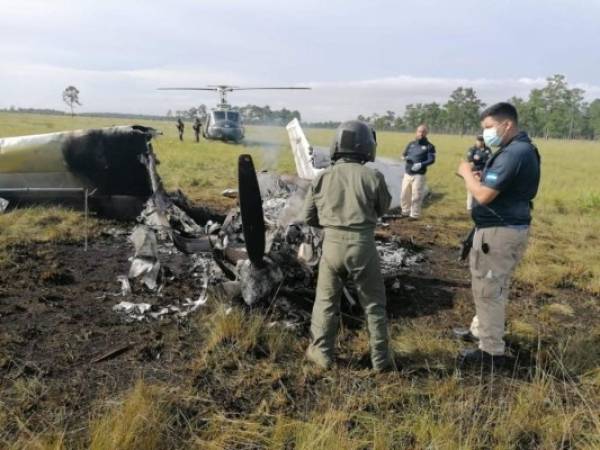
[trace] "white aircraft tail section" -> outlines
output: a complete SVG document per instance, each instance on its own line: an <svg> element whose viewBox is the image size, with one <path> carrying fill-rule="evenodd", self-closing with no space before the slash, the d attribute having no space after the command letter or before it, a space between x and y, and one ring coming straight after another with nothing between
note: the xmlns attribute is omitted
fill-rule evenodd
<svg viewBox="0 0 600 450"><path fill-rule="evenodd" d="M330 164L329 155L326 150L318 149L313 149L309 143L300 125L299 121L295 118L286 126L295 162L297 173L299 177L307 180L311 180L326 167ZM392 196L390 208L395 208L400 207L400 197L402 180L404 173L404 164L399 161L383 158L378 158L373 162L367 163L367 166L375 169L382 173L384 177L389 191Z"/></svg>
<svg viewBox="0 0 600 450"><path fill-rule="evenodd" d="M316 176L319 171L313 166L312 159L312 150L306 138L298 120L295 117L286 127L294 157L297 173L299 177L307 180L311 180Z"/></svg>

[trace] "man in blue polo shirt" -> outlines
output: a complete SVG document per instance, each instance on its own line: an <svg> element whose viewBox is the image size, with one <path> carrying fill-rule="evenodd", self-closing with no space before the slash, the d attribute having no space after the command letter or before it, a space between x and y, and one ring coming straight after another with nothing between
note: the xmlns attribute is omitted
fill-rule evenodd
<svg viewBox="0 0 600 450"><path fill-rule="evenodd" d="M485 145L500 148L493 154L480 177L473 173L469 162L464 161L459 165L458 174L463 177L467 189L474 198L472 214L476 229L470 254L470 267L472 278L472 290L476 312L471 324L469 337L479 341L479 348L461 351L459 362L461 366L472 364L492 366L502 364L504 360L505 344L503 339L505 323L505 311L508 297L511 275L524 254L527 244L531 219L532 200L537 194L540 178L540 158L537 149L525 132L518 129L518 113L512 104L502 102L487 108L480 116Z"/></svg>
<svg viewBox="0 0 600 450"><path fill-rule="evenodd" d="M401 196L400 200L402 216L414 219L418 219L421 213L423 201L426 193L426 181L425 176L428 167L435 163L436 152L435 147L427 138L428 130L427 125L422 124L417 127L415 139L409 143L403 153L403 158L405 161L405 172L402 181Z"/></svg>

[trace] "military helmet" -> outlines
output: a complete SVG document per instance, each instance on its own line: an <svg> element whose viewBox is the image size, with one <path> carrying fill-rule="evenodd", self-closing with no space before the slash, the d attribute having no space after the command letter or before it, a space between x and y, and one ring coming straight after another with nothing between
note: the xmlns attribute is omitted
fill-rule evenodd
<svg viewBox="0 0 600 450"><path fill-rule="evenodd" d="M353 120L342 123L337 129L335 137L330 150L331 161L334 161L340 158L344 157L366 161L374 161L375 157L377 144L375 131L367 123L357 120Z"/></svg>

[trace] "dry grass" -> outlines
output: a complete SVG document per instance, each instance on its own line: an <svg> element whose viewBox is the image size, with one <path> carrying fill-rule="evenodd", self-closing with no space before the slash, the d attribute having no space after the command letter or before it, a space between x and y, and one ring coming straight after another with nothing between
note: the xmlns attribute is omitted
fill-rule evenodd
<svg viewBox="0 0 600 450"><path fill-rule="evenodd" d="M258 312L250 313L241 309L219 305L208 317L204 316L197 324L200 331L206 337L196 360L198 367L206 366L211 364L222 365L225 359L232 364L239 364L247 354L252 354L259 358L275 362L284 360L292 348L298 350L298 342L290 332L281 328L280 324L270 322L267 316Z"/></svg>
<svg viewBox="0 0 600 450"><path fill-rule="evenodd" d="M56 434L50 433L49 435L45 434L37 435L31 435L26 438L21 439L10 446L10 450L66 450L65 438L64 434L60 433Z"/></svg>
<svg viewBox="0 0 600 450"><path fill-rule="evenodd" d="M90 450L111 450L115 449L128 450L152 450L164 447L168 422L167 414L164 408L167 401L168 392L164 387L148 385L142 381L138 381L134 388L120 401L108 406L108 410L92 421L90 428Z"/></svg>
<svg viewBox="0 0 600 450"><path fill-rule="evenodd" d="M10 382L10 388L4 391L5 396L0 401L0 448L9 448L13 450L62 450L65 446L64 441L65 437L63 432L57 429L42 431L33 431L30 419L37 406L46 393L47 387L39 377L20 377ZM11 432L17 436L16 440L6 439Z"/></svg>
<svg viewBox="0 0 600 450"><path fill-rule="evenodd" d="M403 365L408 367L416 362L418 364L423 361L427 361L427 367L433 369L443 369L452 370L455 362L455 356L459 348L459 343L455 340L442 335L438 330L424 329L415 327L409 324L403 325L393 325L398 331L393 334L392 346L396 355L404 361L407 361Z"/></svg>
<svg viewBox="0 0 600 450"><path fill-rule="evenodd" d="M403 374L372 375L369 371L340 369L325 373L302 366L302 346L292 346L287 359L278 363L261 359L260 336L268 329L248 327L257 319L249 318L246 326L235 318L235 332L220 333L212 352L234 341L240 343L236 357L212 366L209 372L219 379L217 390L221 399L233 394L233 402L238 401L238 413L232 415L221 410L208 417L206 426L192 434L191 440L197 448L283 448L306 449L412 448L419 449L525 448L530 449L594 448L600 444L600 423L597 416L597 403L600 399L600 378L592 360L595 354L579 365L573 363L572 359L583 361L582 355L569 353L576 348L588 353L593 340L588 345L568 339L543 349L539 365L532 367L528 377L462 377L455 374L450 360L457 344L429 330L421 330L408 326L397 327L392 330L393 346L400 360L408 362ZM447 374L438 379L433 371L429 377L411 377L411 363L425 361L430 365L441 364ZM536 343L538 335L534 327L514 321L512 332ZM364 350L364 336L361 331L354 339L344 339L350 354L360 355ZM215 395L215 384L197 384L199 395L207 391ZM282 389L274 380L285 380L286 393L280 396L272 394ZM243 404L245 391L256 396L256 402ZM219 320L223 312L217 311L211 320ZM308 409L298 407L298 403L308 405ZM209 342L216 335L208 333ZM247 346L254 342L254 351Z"/></svg>
<svg viewBox="0 0 600 450"><path fill-rule="evenodd" d="M20 439L9 448L54 449L70 448L121 449L197 448L202 449L449 449L592 449L600 445L600 421L596 412L600 399L600 376L597 368L583 373L584 367L570 369L571 375L562 371L570 362L555 354L548 358L550 365L533 367L529 378L448 374L444 376L411 377L409 373L374 375L367 371L338 369L325 373L302 365L302 346L292 346L286 359L278 363L261 354L260 341L269 330L266 325L251 330L243 327L257 318L221 333L208 333L201 337L214 344L210 350L203 347L198 350L202 363L193 362L194 380L190 386L172 386L141 381L117 400L102 400L93 416L86 438L70 444L59 430L48 430L39 434L21 432ZM397 351L414 355L414 351L450 350L451 344L435 345L415 330L405 330L400 334L393 334L394 342L409 341L407 345L396 345ZM213 324L222 319L223 311L217 310L208 317ZM203 353L217 353L207 368Z"/></svg>

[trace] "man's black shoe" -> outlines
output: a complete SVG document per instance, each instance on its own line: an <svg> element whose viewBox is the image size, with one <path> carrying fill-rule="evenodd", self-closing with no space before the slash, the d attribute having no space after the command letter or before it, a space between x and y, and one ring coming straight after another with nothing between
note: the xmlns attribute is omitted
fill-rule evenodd
<svg viewBox="0 0 600 450"><path fill-rule="evenodd" d="M452 329L452 332L455 338L457 338L467 342L478 342L479 338L473 335L469 329L457 327Z"/></svg>
<svg viewBox="0 0 600 450"><path fill-rule="evenodd" d="M474 367L497 368L504 366L505 362L505 357L502 355L492 355L479 349L463 349L459 351L458 364L459 368Z"/></svg>

